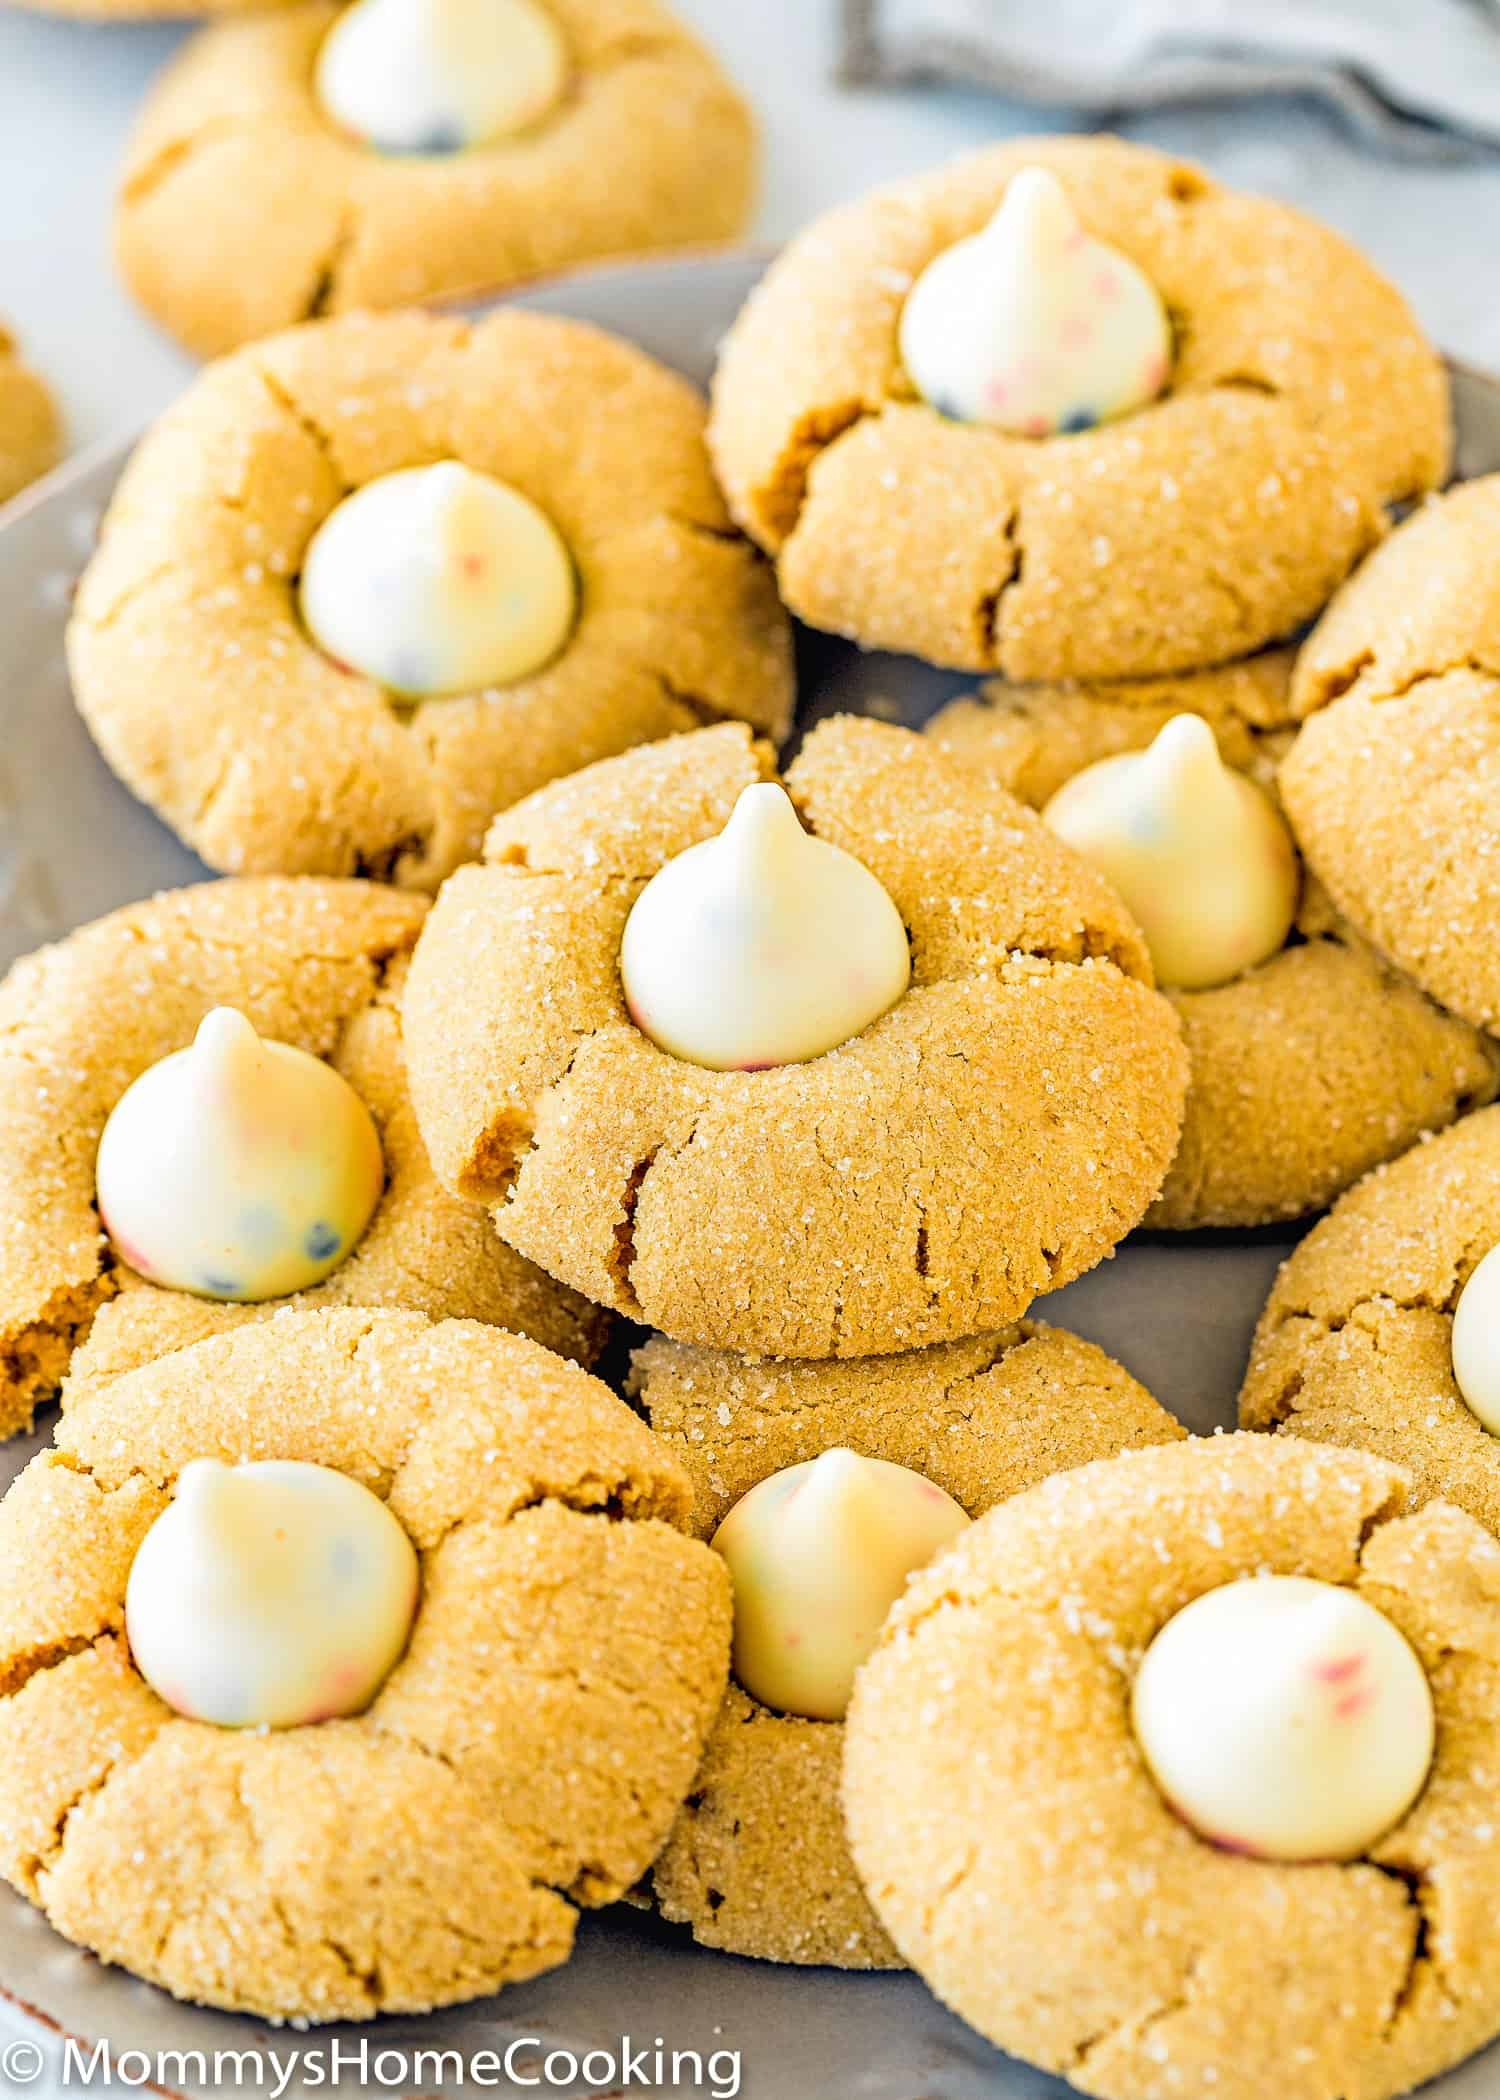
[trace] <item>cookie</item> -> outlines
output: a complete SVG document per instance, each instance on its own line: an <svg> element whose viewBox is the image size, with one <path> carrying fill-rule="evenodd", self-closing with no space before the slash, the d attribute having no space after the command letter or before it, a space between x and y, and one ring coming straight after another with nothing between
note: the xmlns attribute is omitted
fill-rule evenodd
<svg viewBox="0 0 1500 2100"><path fill-rule="evenodd" d="M0 504L6 501L59 461L62 439L60 420L50 392L40 376L23 362L12 337L0 327Z"/></svg>
<svg viewBox="0 0 1500 2100"><path fill-rule="evenodd" d="M210 1008L236 1005L266 1034L328 1060L348 1081L374 1118L384 1156L385 1185L371 1221L353 1252L298 1303L406 1306L437 1316L466 1316L516 1330L588 1362L603 1340L603 1317L500 1243L479 1205L454 1198L436 1182L420 1139L407 1089L400 1017L400 989L425 910L424 901L369 884L267 879L205 884L124 908L18 963L0 989L0 1100L7 1137L0 1177L0 1434L22 1429L72 1366L75 1391L226 1327L266 1318L268 1304L226 1304L149 1284L122 1261L103 1234L95 1200L95 1154L107 1117L128 1086L154 1061L185 1046Z"/></svg>
<svg viewBox="0 0 1500 2100"><path fill-rule="evenodd" d="M1419 1498L1443 1497L1500 1534L1500 1444L1466 1404L1454 1374L1453 1317L1465 1284L1500 1234L1500 1109L1490 1107L1366 1178L1301 1242L1283 1266L1260 1319L1239 1404L1241 1424L1375 1452L1408 1468Z"/></svg>
<svg viewBox="0 0 1500 2100"><path fill-rule="evenodd" d="M1500 1029L1500 971L1491 940L1492 869L1500 844L1494 814L1500 755L1494 700L1500 685L1500 601L1492 571L1500 534L1500 475L1459 486L1413 515L1341 591L1298 655L1293 704L1306 721L1283 766L1282 793L1306 857L1342 911L1370 940L1437 1000L1481 1028Z"/></svg>
<svg viewBox="0 0 1500 2100"><path fill-rule="evenodd" d="M1487 1037L1433 1004L1336 913L1316 879L1306 878L1291 935L1280 952L1212 990L1166 991L1180 1016L1192 1072L1181 1144L1146 1225L1169 1229L1266 1224L1319 1210L1370 1168L1405 1151L1418 1137L1491 1100L1500 1088L1500 1061ZM1172 717L1189 710L1210 723L1225 761L1269 789L1294 730L1290 699L1291 652L1271 651L1241 663L1181 678L1056 687L1017 687L995 682L946 706L927 731L957 763L1040 809L1086 765L1148 746Z"/></svg>
<svg viewBox="0 0 1500 2100"><path fill-rule="evenodd" d="M1334 233L1279 203L1232 193L1188 163L1105 138L1027 139L991 148L833 211L790 243L729 333L716 379L709 439L734 516L776 558L784 601L810 624L945 665L1026 680L1144 676L1202 667L1248 654L1309 620L1384 529L1388 507L1438 486L1449 462L1449 412L1442 368L1399 295ZM920 398L900 351L907 299L929 265L986 225L1014 176L1034 168L1055 176L1091 233L1151 280L1171 317L1175 353L1159 399L1095 428L1037 438L947 416Z"/></svg>
<svg viewBox="0 0 1500 2100"><path fill-rule="evenodd" d="M382 152L344 129L319 96L320 53L341 12L327 0L302 0L203 30L171 62L150 93L128 148L116 202L115 253L129 288L149 313L198 356L214 356L308 318L496 291L521 279L601 259L730 240L743 231L752 207L756 137L748 108L707 51L658 0L529 0L562 43L563 67L556 98L520 130L471 144L435 136L426 150ZM417 89L410 57L425 32L420 18L410 25L406 53L377 54L373 66Z"/></svg>
<svg viewBox="0 0 1500 2100"><path fill-rule="evenodd" d="M669 1827L719 1705L727 1671L730 1605L723 1564L678 1529L691 1491L675 1461L601 1384L532 1343L475 1323L350 1309L292 1313L202 1342L118 1379L72 1411L0 1503L0 1870L68 1938L183 1998L282 2020L360 2019L476 1998L568 1959L579 1906L611 1902L643 1872ZM180 1716L141 1678L125 1635L126 1588L138 1551L190 1460L242 1467L277 1461L333 1469L379 1496L418 1552L421 1588L406 1650L362 1713L313 1725L238 1730Z"/></svg>
<svg viewBox="0 0 1500 2100"><path fill-rule="evenodd" d="M285 0L14 0L14 4L41 12L91 21L110 22L129 22L215 16L249 10L263 5L274 6L285 4Z"/></svg>
<svg viewBox="0 0 1500 2100"><path fill-rule="evenodd" d="M505 311L477 324L416 315L354 318L296 330L212 366L147 437L128 467L81 585L67 647L79 707L112 767L211 865L237 873L367 874L425 890L478 850L491 815L553 778L636 744L737 714L774 737L787 727L793 697L789 631L766 566L729 527L702 442L703 408L689 386L630 345L577 322ZM555 527L577 576L577 614L557 654L511 683L414 699L332 660L313 640L299 611L297 581L318 528L391 476L444 461L460 462ZM375 563L372 580L387 598L402 582Z"/></svg>
<svg viewBox="0 0 1500 2100"><path fill-rule="evenodd" d="M760 1070L717 1070L664 1050L630 1015L621 983L621 943L648 882L689 848L722 847L743 792L771 777L771 755L737 725L674 739L559 782L495 822L483 865L459 871L442 890L416 957L404 1008L413 1097L435 1170L448 1187L489 1204L504 1238L576 1289L680 1340L798 1358L880 1354L996 1328L1109 1252L1154 1199L1176 1143L1186 1070L1173 1013L1152 990L1141 938L1110 891L1011 798L972 782L912 732L847 716L814 728L785 779L811 837L885 891L910 939L910 989L860 1033L825 1054ZM726 939L757 923L763 895L722 896ZM795 963L802 931L793 924L780 945Z"/></svg>
<svg viewBox="0 0 1500 2100"><path fill-rule="evenodd" d="M1001 2047L1107 2100L1156 2100L1211 2091L1224 2100L1325 2100L1333 2094L1384 2100L1445 2070L1500 2031L1500 1953L1488 1924L1500 1895L1500 1829L1491 1813L1500 1724L1500 1548L1468 1516L1439 1502L1408 1516L1404 1474L1375 1458L1289 1440L1235 1436L1131 1453L1060 1476L989 1513L908 1590L857 1683L846 1729L845 1800L853 1858L895 1944L944 2001ZM1182 1608L1247 1576L1309 1578L1375 1608L1416 1655L1437 1713L1436 1759L1413 1808L1358 1855L1320 1864L1235 1854L1200 1837L1158 1791L1131 1724L1132 1691L1141 1659Z"/></svg>
<svg viewBox="0 0 1500 2100"><path fill-rule="evenodd" d="M1069 1466L1185 1433L1126 1371L1098 1348L1062 1330L1024 1324L966 1342L855 1363L774 1364L652 1339L633 1358L632 1390L654 1428L688 1473L696 1491L688 1528L707 1540L740 1497L773 1473L838 1447L914 1469L953 1496L971 1516ZM872 1968L899 1966L900 1958L871 1910L848 1857L838 1799L843 1726L771 1711L732 1682L695 1784L648 1882L658 1908L707 1946L781 1962Z"/></svg>

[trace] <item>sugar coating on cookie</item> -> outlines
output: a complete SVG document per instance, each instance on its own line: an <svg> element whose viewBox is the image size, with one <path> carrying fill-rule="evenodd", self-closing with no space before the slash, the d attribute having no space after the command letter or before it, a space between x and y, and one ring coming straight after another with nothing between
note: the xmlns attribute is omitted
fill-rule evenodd
<svg viewBox="0 0 1500 2100"><path fill-rule="evenodd" d="M155 81L129 145L117 195L116 254L127 282L146 307L200 356L213 356L309 317L419 306L603 259L729 241L744 231L753 207L757 153L754 116L715 58L663 0L354 0L293 0L199 32ZM437 456L430 443L388 465ZM528 395L523 413L544 417L542 403ZM633 438L630 409L610 403ZM583 442L579 460L600 469Z"/></svg>
<svg viewBox="0 0 1500 2100"><path fill-rule="evenodd" d="M8 331L0 325L0 504L5 502L56 462L62 449L62 423L50 390L39 374L23 361Z"/></svg>
<svg viewBox="0 0 1500 2100"><path fill-rule="evenodd" d="M1459 1297L1453 1314L1451 1351L1454 1376L1465 1403L1487 1431L1500 1437L1500 1245L1492 1247L1475 1268Z"/></svg>
<svg viewBox="0 0 1500 2100"><path fill-rule="evenodd" d="M1224 764L1211 726L1200 716L1182 713L1167 723L1148 749L1098 761L1073 777L1050 799L1043 821L1108 876L1141 923L1160 982L1189 991L1223 984L1282 949L1295 917L1300 887L1299 866L1290 833L1266 793L1243 773Z"/></svg>
<svg viewBox="0 0 1500 2100"><path fill-rule="evenodd" d="M378 477L346 498L329 514L307 548L300 584L300 607L306 626L326 655L397 693L417 699L515 682L536 672L562 649L577 615L577 587L572 562L562 538L539 507L501 480L451 460Z"/></svg>
<svg viewBox="0 0 1500 2100"><path fill-rule="evenodd" d="M784 603L810 625L949 668L1000 672L1013 681L1140 677L1228 663L1285 636L1318 614L1350 569L1385 533L1388 508L1442 483L1450 444L1442 364L1394 289L1333 233L1276 202L1232 193L1186 163L1107 137L1034 137L1008 141L837 207L799 234L770 267L725 338L714 384L710 439L731 511L776 559ZM914 288L964 241L984 234L1017 179L1041 169L1055 177L1090 234L1139 267L1173 321L1172 361L1153 405L1056 442L932 411L961 405L948 366L984 305L977 293L953 296L940 369L924 368ZM1069 382L1037 406L1064 417L1074 408L1071 353L1057 347L1042 363Z"/></svg>
<svg viewBox="0 0 1500 2100"><path fill-rule="evenodd" d="M848 716L817 725L786 774L786 790L816 840L841 849L885 890L910 939L911 990L838 1050L756 1072L713 1069L663 1049L629 1012L620 961L626 923L645 885L672 860L722 834L744 790L769 778L772 756L736 724L669 740L556 785L490 828L484 865L457 871L431 916L403 1003L403 1028L419 1121L435 1171L450 1188L488 1203L501 1236L592 1296L681 1339L797 1357L883 1353L998 1326L1115 1246L1153 1198L1178 1137L1185 1065L1171 1008L1151 988L1144 939L1109 886L1017 803L969 783L919 736Z"/></svg>
<svg viewBox="0 0 1500 2100"><path fill-rule="evenodd" d="M1177 1812L1206 1839L1233 1852L1289 1861L1357 1858L1401 1819L1423 1788L1432 1761L1435 1727L1432 1693L1418 1656L1390 1619L1355 1592L1337 1584L1291 1576L1270 1576L1207 1590L1170 1620L1151 1642L1134 1682L1131 1713L1138 1742L1155 1779Z"/></svg>
<svg viewBox="0 0 1500 2100"><path fill-rule="evenodd" d="M458 152L518 133L544 116L558 102L568 75L568 53L557 21L533 0L357 0L337 19L319 49L315 77L316 94L325 112L343 130L385 153L431 155Z"/></svg>
<svg viewBox="0 0 1500 2100"><path fill-rule="evenodd" d="M296 1727L358 1712L368 1704L405 1647L419 1598L419 1562L406 1532L381 1500L359 1481L323 1464L276 1460L233 1465L204 1457L183 1467L174 1499L154 1521L133 1558L126 1593L126 1627L135 1664L158 1695L185 1717L233 1728Z"/></svg>
<svg viewBox="0 0 1500 2100"><path fill-rule="evenodd" d="M750 1490L719 1526L711 1543L730 1565L735 1601L733 1668L740 1685L764 1706L811 1720L842 1720L858 1667L872 1650L886 1615L912 1575L969 1525L969 1517L955 1499L922 1475L901 1465L835 1446L814 1460L779 1470Z"/></svg>
<svg viewBox="0 0 1500 2100"><path fill-rule="evenodd" d="M1396 2100L1500 2033L1500 1969L1492 1923L1500 1893L1500 1830L1493 1813L1500 1730L1490 1661L1500 1629L1500 1545L1469 1517L1440 1501L1408 1514L1406 1475L1375 1458L1297 1437L1197 1437L1064 1473L981 1517L898 1601L857 1681L846 1722L842 1796L854 1863L894 1943L950 2008L1005 2050L1108 2100L1333 2100ZM1436 1716L1432 1770L1409 1810L1350 1861L1244 1857L1204 1840L1177 1814L1147 1767L1131 1724L1131 1681L1162 1630L1205 1593L1283 1575L1346 1587L1397 1628L1425 1669Z"/></svg>
<svg viewBox="0 0 1500 2100"><path fill-rule="evenodd" d="M920 274L901 313L900 346L906 368L926 401L957 421L985 423L1015 436L1039 437L1080 432L1146 405L1163 391L1171 365L1172 329L1161 297L1144 273L1119 249L1089 236L1056 174L1033 165L1016 173L986 227L941 252Z"/></svg>
<svg viewBox="0 0 1500 2100"><path fill-rule="evenodd" d="M341 1074L317 1057L285 1043L262 1040L242 1012L221 1006L204 1018L191 1045L152 1064L122 1095L104 1127L95 1166L100 1217L123 1260L152 1282L211 1298L255 1303L311 1287L328 1275L359 1242L380 1197L386 1174L380 1140L368 1108Z"/></svg>
<svg viewBox="0 0 1500 2100"><path fill-rule="evenodd" d="M674 857L646 885L627 919L621 946L621 973L631 1017L652 1040L673 1055L715 1070L751 1070L807 1061L854 1037L902 998L910 978L910 944L898 910L877 878L853 855L806 832L786 791L774 782L745 786L723 831Z"/></svg>
<svg viewBox="0 0 1500 2100"><path fill-rule="evenodd" d="M1305 877L1292 933L1280 952L1221 987L1169 994L1182 1020L1192 1074L1182 1141L1148 1227L1255 1226L1320 1210L1365 1172L1493 1097L1500 1077L1500 1043L1445 1012L1395 969L1336 912L1316 880ZM1039 809L1086 765L1147 747L1177 713L1200 713L1212 729L1224 761L1269 790L1294 727L1289 700L1294 651L1279 649L1215 670L1159 680L1023 686L997 681L946 705L926 724L926 732L954 761Z"/></svg>
<svg viewBox="0 0 1500 2100"><path fill-rule="evenodd" d="M0 1875L40 1907L62 1935L183 1998L297 2023L419 2011L486 1995L568 1959L579 1908L617 1901L650 1867L688 1790L727 1686L732 1610L725 1563L682 1531L691 1487L664 1447L609 1389L536 1345L476 1322L358 1308L294 1311L214 1335L94 1388L0 1501ZM323 1725L228 1727L184 1721L141 1676L126 1595L141 1546L196 1459L229 1463L239 1486L266 1461L334 1470L377 1498L421 1557L421 1590L408 1641L365 1708Z"/></svg>

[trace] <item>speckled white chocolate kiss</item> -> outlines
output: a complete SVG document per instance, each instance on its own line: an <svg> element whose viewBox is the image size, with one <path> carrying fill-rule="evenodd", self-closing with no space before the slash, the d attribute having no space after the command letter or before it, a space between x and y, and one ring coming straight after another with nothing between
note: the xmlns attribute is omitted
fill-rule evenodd
<svg viewBox="0 0 1500 2100"><path fill-rule="evenodd" d="M778 1471L751 1489L723 1520L711 1543L729 1564L735 1591L733 1671L742 1687L765 1706L810 1719L839 1720L845 1714L856 1671L872 1651L887 1614L911 1576L970 1524L956 1501L922 1475L899 1465L834 1448L813 1461Z"/></svg>
<svg viewBox="0 0 1500 2100"><path fill-rule="evenodd" d="M1202 717L1184 714L1169 720L1148 750L1111 757L1086 768L1064 784L1043 811L1044 822L1112 882L1143 929L1159 982L1176 989L1198 989L1224 983L1280 950L1291 928L1300 895L1300 869L1290 832L1266 792L1222 761L1212 731Z"/></svg>
<svg viewBox="0 0 1500 2100"><path fill-rule="evenodd" d="M440 696L512 683L540 669L564 646L577 614L577 583L571 558L558 532L538 506L505 483L452 461L383 475L348 496L325 520L307 548L299 588L304 625L327 656L406 698Z"/></svg>
<svg viewBox="0 0 1500 2100"><path fill-rule="evenodd" d="M353 1713L366 1706L406 1646L420 1588L417 1555L405 1532L383 1503L362 1484L330 1468L290 1460L234 1465L200 1458L183 1467L173 1502L155 1521L135 1555L126 1590L126 1631L136 1665L157 1694L184 1716L228 1727L293 1727Z"/></svg>
<svg viewBox="0 0 1500 2100"><path fill-rule="evenodd" d="M1036 166L1016 173L986 228L942 251L922 273L905 302L900 325L900 353L922 398L946 416L1032 438L1073 433L1138 409L1161 394L1171 367L1172 331L1164 303L1148 279L1127 256L1086 234L1058 178Z"/></svg>
<svg viewBox="0 0 1500 2100"><path fill-rule="evenodd" d="M435 155L456 153L515 135L543 117L562 97L569 71L567 49L555 19L537 0L353 0L324 38L316 63L315 92L324 111L341 130L387 154Z"/></svg>
<svg viewBox="0 0 1500 2100"><path fill-rule="evenodd" d="M96 1186L101 1219L118 1252L130 1266L155 1283L217 1299L254 1301L280 1297L318 1283L352 1251L368 1224L384 1184L384 1162L378 1134L365 1104L335 1069L293 1046L259 1039L249 1021L232 1008L217 1008L204 1019L193 1044L148 1068L124 1093L105 1125L96 1157Z"/></svg>
<svg viewBox="0 0 1500 2100"><path fill-rule="evenodd" d="M1490 1249L1475 1267L1458 1300L1453 1319L1451 1346L1454 1375L1463 1399L1482 1426L1493 1435L1500 1436L1500 1245Z"/></svg>
<svg viewBox="0 0 1500 2100"><path fill-rule="evenodd" d="M744 789L723 832L671 859L646 885L628 917L621 949L621 974L630 1011L641 1030L674 1056L709 1068L750 1070L810 1060L856 1036L901 998L910 980L910 953L905 928L891 898L873 874L849 854L805 831L784 788L760 782Z"/></svg>
<svg viewBox="0 0 1500 2100"><path fill-rule="evenodd" d="M1424 1786L1435 1746L1432 1693L1420 1661L1395 1625L1354 1591L1321 1581L1277 1575L1232 1583L1203 1593L1168 1622L1148 1649L1135 1680L1132 1706L1137 1741L1164 1796L1200 1835L1227 1849L1284 1862L1356 1858L1400 1821Z"/></svg>

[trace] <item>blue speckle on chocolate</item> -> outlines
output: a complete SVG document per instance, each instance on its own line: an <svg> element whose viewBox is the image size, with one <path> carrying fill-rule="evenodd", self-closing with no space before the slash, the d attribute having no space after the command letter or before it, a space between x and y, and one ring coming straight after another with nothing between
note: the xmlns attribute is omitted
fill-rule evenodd
<svg viewBox="0 0 1500 2100"><path fill-rule="evenodd" d="M209 1272L204 1272L201 1278L200 1287L205 1293L225 1297L235 1296L241 1288L238 1280Z"/></svg>
<svg viewBox="0 0 1500 2100"><path fill-rule="evenodd" d="M468 143L455 120L436 125L410 146L399 150L409 154L437 157L453 155L464 150Z"/></svg>
<svg viewBox="0 0 1500 2100"><path fill-rule="evenodd" d="M351 1541L347 1538L339 1538L334 1542L329 1555L329 1571L337 1582L346 1583L359 1571L359 1558Z"/></svg>
<svg viewBox="0 0 1500 2100"><path fill-rule="evenodd" d="M1085 407L1073 411L1060 421L1058 427L1060 434L1076 434L1095 428L1099 419L1095 413Z"/></svg>
<svg viewBox="0 0 1500 2100"><path fill-rule="evenodd" d="M318 1221L307 1232L304 1242L304 1250L309 1259L323 1261L336 1253L341 1244L341 1235L324 1221Z"/></svg>

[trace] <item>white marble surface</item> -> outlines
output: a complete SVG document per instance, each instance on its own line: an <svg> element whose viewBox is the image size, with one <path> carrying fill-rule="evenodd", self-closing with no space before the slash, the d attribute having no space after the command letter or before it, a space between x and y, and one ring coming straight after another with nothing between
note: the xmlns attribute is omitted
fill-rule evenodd
<svg viewBox="0 0 1500 2100"><path fill-rule="evenodd" d="M129 304L111 274L108 229L111 188L124 137L145 86L183 34L156 26L100 29L0 7L0 310L63 395L75 444L136 425L178 390L190 367ZM1500 301L1493 290L1494 230L1500 223L1500 157L1455 168L1384 164L1344 137L1331 119L1311 110L1280 104L1251 109L1182 113L1123 128L1205 159L1227 179L1312 205L1371 251L1409 292L1430 330L1453 352L1500 367ZM764 118L767 151L759 234L781 239L812 213L865 187L1006 132L1066 124L1066 112L1024 113L979 95L911 92L855 96L832 87L834 0L679 0L751 93Z"/></svg>
<svg viewBox="0 0 1500 2100"><path fill-rule="evenodd" d="M110 272L108 225L113 174L139 96L182 34L162 27L97 29L0 7L0 311L62 395L74 445L136 427L180 388L191 367L128 303ZM1382 164L1345 138L1330 119L1306 108L1273 106L1178 115L1122 128L1205 160L1225 179L1314 207L1369 250L1405 288L1431 332L1452 352L1500 368L1500 303L1493 286L1495 228L1500 225L1500 158L1456 168ZM1007 132L1066 124L1066 112L1026 114L979 96L943 93L852 97L831 86L834 0L679 0L751 93L764 118L767 152L759 235L783 238L812 213L867 186ZM59 2088L45 2075L25 2089L49 2098ZM0 2045L14 2030L0 2013ZM0 2048L0 2090L10 2082Z"/></svg>

